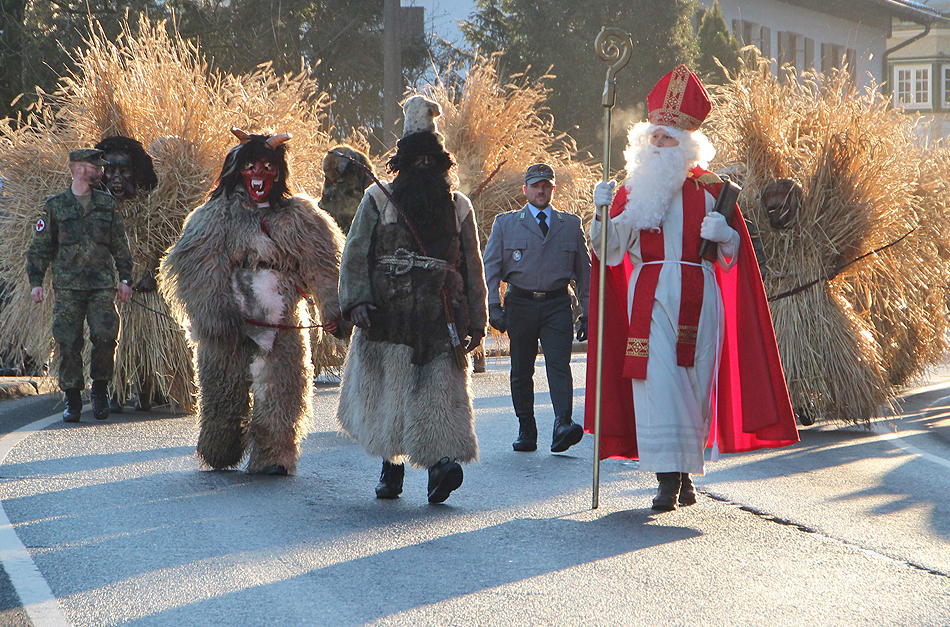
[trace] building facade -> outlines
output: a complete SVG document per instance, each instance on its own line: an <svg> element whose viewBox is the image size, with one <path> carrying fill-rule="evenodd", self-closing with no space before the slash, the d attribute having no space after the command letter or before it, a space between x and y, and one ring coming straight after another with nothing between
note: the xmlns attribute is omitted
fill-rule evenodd
<svg viewBox="0 0 950 627"><path fill-rule="evenodd" d="M776 71L787 64L799 71L812 69L824 72L847 66L859 88L884 84L889 72L887 54L894 20L902 20L911 25L939 22L946 19L939 11L920 3L902 0L718 0L726 22L742 45L755 45L766 58L774 59ZM713 0L700 0L700 5L710 8Z"/></svg>
<svg viewBox="0 0 950 627"><path fill-rule="evenodd" d="M888 44L891 53L887 56L889 94L895 107L903 109L909 114L920 116L918 127L921 136L928 141L950 138L950 22L940 22L932 24L929 29L924 25L901 20L895 21ZM950 1L932 1L926 6L946 14L950 11Z"/></svg>

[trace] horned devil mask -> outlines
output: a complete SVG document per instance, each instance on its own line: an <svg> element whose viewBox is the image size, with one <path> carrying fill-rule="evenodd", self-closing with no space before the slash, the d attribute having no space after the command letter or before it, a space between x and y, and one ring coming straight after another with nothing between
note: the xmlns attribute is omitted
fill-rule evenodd
<svg viewBox="0 0 950 627"><path fill-rule="evenodd" d="M250 198L258 204L271 203L280 204L282 198L289 194L287 185L288 169L285 143L291 139L291 135L286 133L271 136L263 135L250 135L242 130L234 128L230 131L242 142L228 153L219 178L218 186L212 193L212 198L222 193L229 195L242 183Z"/></svg>

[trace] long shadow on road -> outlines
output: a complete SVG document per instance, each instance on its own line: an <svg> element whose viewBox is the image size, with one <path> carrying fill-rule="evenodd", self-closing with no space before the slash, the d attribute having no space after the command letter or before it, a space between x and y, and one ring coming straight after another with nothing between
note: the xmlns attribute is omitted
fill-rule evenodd
<svg viewBox="0 0 950 627"><path fill-rule="evenodd" d="M313 569L293 578L244 589L143 617L143 624L180 624L190 616L213 616L233 608L259 603L272 605L275 599L286 599L289 604L297 591L309 597L307 624L362 625L387 616L469 595L492 590L517 582L665 544L694 538L701 532L691 529L647 524L651 517L647 510L614 513L589 522L560 519L518 519L476 530L449 535ZM328 604L313 603L314 597L328 599ZM517 596L518 592L508 590L500 595ZM274 607L275 611L285 619L284 610Z"/></svg>

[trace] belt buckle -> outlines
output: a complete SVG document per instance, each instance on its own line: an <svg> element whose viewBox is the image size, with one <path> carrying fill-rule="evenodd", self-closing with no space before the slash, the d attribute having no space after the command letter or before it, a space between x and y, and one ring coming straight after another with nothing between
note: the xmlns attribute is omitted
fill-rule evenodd
<svg viewBox="0 0 950 627"><path fill-rule="evenodd" d="M534 301L545 301L546 299L546 294L545 292L533 291L532 293L532 297Z"/></svg>

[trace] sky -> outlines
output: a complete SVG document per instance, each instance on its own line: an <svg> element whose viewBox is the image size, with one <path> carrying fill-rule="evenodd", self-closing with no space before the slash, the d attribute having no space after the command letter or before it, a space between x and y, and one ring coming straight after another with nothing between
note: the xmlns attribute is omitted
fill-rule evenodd
<svg viewBox="0 0 950 627"><path fill-rule="evenodd" d="M463 39L457 25L459 19L468 19L475 6L473 0L402 0L402 6L420 6L425 8L426 29L428 33L433 31L442 38L452 43L459 43Z"/></svg>

